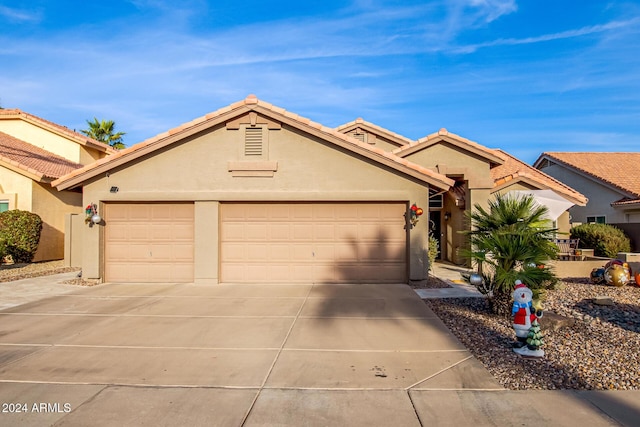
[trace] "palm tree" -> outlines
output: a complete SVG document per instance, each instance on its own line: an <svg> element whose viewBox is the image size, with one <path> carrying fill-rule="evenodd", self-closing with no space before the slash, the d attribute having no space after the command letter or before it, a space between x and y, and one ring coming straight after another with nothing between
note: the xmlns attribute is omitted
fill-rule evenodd
<svg viewBox="0 0 640 427"><path fill-rule="evenodd" d="M99 121L95 116L93 121L86 120L89 128L85 130L80 130L83 134L98 141L102 142L114 148L119 149L125 148L125 145L122 141L122 137L127 133L121 132L114 133L115 129L115 122L111 120L105 120Z"/></svg>
<svg viewBox="0 0 640 427"><path fill-rule="evenodd" d="M510 315L511 297L515 281L519 279L534 291L543 289L556 282L556 278L546 265L547 261L556 257L557 248L551 240L554 229L550 227L550 221L544 218L548 209L535 203L533 196L515 196L498 194L495 198L489 201L488 210L477 204L467 216L471 223L471 230L467 232L471 249L466 252L467 257L478 265L484 279L482 291L486 293L493 311L498 314Z"/></svg>

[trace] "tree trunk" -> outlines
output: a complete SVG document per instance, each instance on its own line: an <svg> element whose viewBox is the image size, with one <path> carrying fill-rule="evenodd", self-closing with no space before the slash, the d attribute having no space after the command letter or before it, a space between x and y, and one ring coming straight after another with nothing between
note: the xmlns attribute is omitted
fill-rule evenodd
<svg viewBox="0 0 640 427"><path fill-rule="evenodd" d="M511 313L513 302L512 297L510 292L498 291L494 291L493 296L489 298L489 307L493 313L503 317L511 317Z"/></svg>

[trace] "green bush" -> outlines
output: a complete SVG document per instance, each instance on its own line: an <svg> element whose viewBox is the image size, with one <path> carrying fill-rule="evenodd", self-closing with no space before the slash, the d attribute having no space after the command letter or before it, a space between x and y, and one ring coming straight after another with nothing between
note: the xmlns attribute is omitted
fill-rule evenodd
<svg viewBox="0 0 640 427"><path fill-rule="evenodd" d="M18 210L9 210L4 212L0 213L0 239L6 243L6 255L10 255L15 263L27 263L32 261L37 249L42 228L42 220L38 215L30 212Z"/></svg>
<svg viewBox="0 0 640 427"><path fill-rule="evenodd" d="M590 223L577 226L571 229L571 238L576 239L580 239L579 246L582 248L593 248L595 256L615 258L618 252L631 252L630 240L620 228L607 224Z"/></svg>
<svg viewBox="0 0 640 427"><path fill-rule="evenodd" d="M429 271L433 271L433 266L435 262L438 253L439 247L439 243L437 239L430 233L429 232L428 239L428 245L429 243L428 251L429 267Z"/></svg>
<svg viewBox="0 0 640 427"><path fill-rule="evenodd" d="M2 239L0 237L0 263L1 265L4 261L4 259L7 255L6 246L6 242Z"/></svg>

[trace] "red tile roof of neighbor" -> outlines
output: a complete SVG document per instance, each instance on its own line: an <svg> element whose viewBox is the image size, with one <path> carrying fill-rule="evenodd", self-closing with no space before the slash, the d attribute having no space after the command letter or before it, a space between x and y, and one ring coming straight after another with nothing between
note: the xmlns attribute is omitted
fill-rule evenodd
<svg viewBox="0 0 640 427"><path fill-rule="evenodd" d="M28 175L33 179L40 181L58 178L76 169L82 167L82 165L74 162L4 133L0 131L0 164Z"/></svg>
<svg viewBox="0 0 640 427"><path fill-rule="evenodd" d="M614 187L631 196L621 199L617 204L629 203L640 197L640 174L635 172L640 162L640 153L635 152L544 152L536 162L536 164L542 159L546 157L557 163L563 164L595 179Z"/></svg>
<svg viewBox="0 0 640 427"><path fill-rule="evenodd" d="M491 176L494 181L494 188L498 188L515 180L530 180L537 184L552 190L561 195L568 198L572 201L581 206L585 206L588 200L584 195L541 171L521 161L503 150L497 149L495 151L502 155L505 159L505 163L495 167L490 170Z"/></svg>
<svg viewBox="0 0 640 427"><path fill-rule="evenodd" d="M117 151L108 145L88 137L82 133L76 132L70 129L39 117L25 112L19 109L0 109L0 120L20 119L38 126L73 140L82 145L91 147L107 153L113 153Z"/></svg>
<svg viewBox="0 0 640 427"><path fill-rule="evenodd" d="M188 136L204 130L250 111L255 111L281 122L313 134L348 150L374 160L442 189L447 189L453 185L454 181L442 175L379 148L373 147L345 134L258 99L255 95L250 95L245 99L198 118L113 154L62 177L51 184L61 190L79 185L85 180L180 140Z"/></svg>

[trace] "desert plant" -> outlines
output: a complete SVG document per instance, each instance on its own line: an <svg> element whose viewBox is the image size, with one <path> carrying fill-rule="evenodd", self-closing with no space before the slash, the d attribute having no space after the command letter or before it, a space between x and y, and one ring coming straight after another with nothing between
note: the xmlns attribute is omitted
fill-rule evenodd
<svg viewBox="0 0 640 427"><path fill-rule="evenodd" d="M14 263L27 263L32 261L37 249L42 228L42 220L38 215L27 211L15 210L9 210L4 212L0 213L0 239L6 243L6 254L12 257Z"/></svg>
<svg viewBox="0 0 640 427"><path fill-rule="evenodd" d="M550 240L555 229L550 228L550 222L544 218L547 212L547 208L536 204L532 196L497 195L489 202L488 211L478 204L466 215L471 223L471 230L463 232L468 236L470 249L464 253L481 270L484 280L482 290L486 295L495 314L510 315L511 295L516 280L520 280L534 291L550 286L557 280L547 265L547 261L556 257L557 248Z"/></svg>
<svg viewBox="0 0 640 427"><path fill-rule="evenodd" d="M630 240L621 229L609 224L590 223L580 225L572 228L570 232L571 238L576 239L580 239L580 247L585 248L593 248L595 256L615 258L618 252L631 252Z"/></svg>
<svg viewBox="0 0 640 427"><path fill-rule="evenodd" d="M433 266L439 250L439 243L433 234L429 233L428 238L428 251L429 267L429 271L433 271Z"/></svg>

